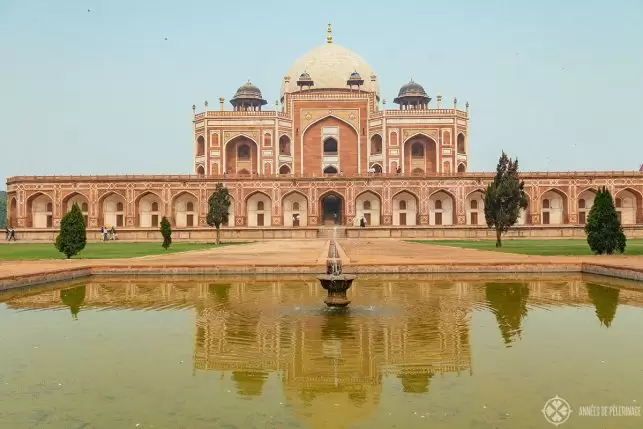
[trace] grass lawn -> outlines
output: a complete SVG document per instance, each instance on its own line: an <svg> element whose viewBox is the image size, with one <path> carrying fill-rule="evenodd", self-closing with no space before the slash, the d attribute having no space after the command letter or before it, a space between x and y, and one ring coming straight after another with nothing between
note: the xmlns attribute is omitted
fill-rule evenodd
<svg viewBox="0 0 643 429"><path fill-rule="evenodd" d="M539 239L537 240L519 239L517 240L503 240L503 246L499 250L495 246L495 240L410 240L410 242L427 244L448 246L483 250L532 255L557 256L577 256L592 255L586 240L582 239ZM643 239L628 239L625 254L628 255L643 255Z"/></svg>
<svg viewBox="0 0 643 429"><path fill-rule="evenodd" d="M160 242L111 242L89 242L83 251L71 259L102 259L125 258L174 253L195 250L209 249L217 247L214 243L173 243L167 251L162 248ZM21 243L0 244L0 261L7 260L29 260L52 259L62 259L66 257L56 249L53 243ZM225 246L242 243L223 243L219 246Z"/></svg>

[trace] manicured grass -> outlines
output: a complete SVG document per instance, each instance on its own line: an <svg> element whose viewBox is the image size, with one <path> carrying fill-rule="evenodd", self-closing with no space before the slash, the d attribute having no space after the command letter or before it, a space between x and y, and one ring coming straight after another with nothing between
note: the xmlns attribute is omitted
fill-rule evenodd
<svg viewBox="0 0 643 429"><path fill-rule="evenodd" d="M481 240L477 241L471 240L410 240L410 242L437 245L502 252L532 255L557 256L577 256L592 255L586 240L580 239L573 239L529 240L519 239L521 240L503 240L503 246L499 249L495 248L495 240ZM643 239L628 239L625 255L643 255Z"/></svg>
<svg viewBox="0 0 643 429"><path fill-rule="evenodd" d="M216 248L216 244L208 243L173 243L167 251L161 247L161 242L112 242L89 242L80 254L76 255L71 259L102 259L127 258L174 253L195 250ZM64 259L65 257L62 253L58 252L53 243L17 243L0 244L0 260L29 260L52 259ZM243 243L221 243L222 246Z"/></svg>

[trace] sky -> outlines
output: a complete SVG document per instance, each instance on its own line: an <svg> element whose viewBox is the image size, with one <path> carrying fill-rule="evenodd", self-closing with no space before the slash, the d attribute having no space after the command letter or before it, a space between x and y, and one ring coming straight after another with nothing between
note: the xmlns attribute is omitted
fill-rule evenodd
<svg viewBox="0 0 643 429"><path fill-rule="evenodd" d="M440 93L448 106L456 96L461 107L469 100L472 109L469 127L470 171L492 171L502 150L519 159L522 171L638 170L643 158L643 0L596 1L592 0L486 0L348 2L336 0L317 2L287 1L153 0L0 0L0 180L19 175L85 174L188 174L192 172L192 104L202 111L205 99L215 111L220 95L229 100L239 86L249 79L260 88L271 107L278 98L282 77L299 56L325 42L327 22L333 23L333 41L356 52L369 63L378 76L382 98L392 101L400 87L412 78L423 86L433 99Z"/></svg>

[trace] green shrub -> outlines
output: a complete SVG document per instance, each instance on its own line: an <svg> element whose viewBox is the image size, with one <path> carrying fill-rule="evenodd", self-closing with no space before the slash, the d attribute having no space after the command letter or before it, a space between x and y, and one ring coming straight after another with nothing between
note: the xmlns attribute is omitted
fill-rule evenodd
<svg viewBox="0 0 643 429"><path fill-rule="evenodd" d="M172 231L170 223L166 217L164 216L161 221L160 228L163 238L163 240L162 247L167 250L170 246L172 242L172 238L171 237Z"/></svg>
<svg viewBox="0 0 643 429"><path fill-rule="evenodd" d="M616 251L621 253L625 252L626 240L620 221L618 217L611 194L605 187L597 191L592 208L590 210L585 228L588 244L591 250L596 254L612 254Z"/></svg>
<svg viewBox="0 0 643 429"><path fill-rule="evenodd" d="M65 254L68 259L75 255L84 249L86 244L86 227L84 221L83 215L77 203L75 203L69 213L65 214L61 221L60 230L55 242L55 246L61 253Z"/></svg>

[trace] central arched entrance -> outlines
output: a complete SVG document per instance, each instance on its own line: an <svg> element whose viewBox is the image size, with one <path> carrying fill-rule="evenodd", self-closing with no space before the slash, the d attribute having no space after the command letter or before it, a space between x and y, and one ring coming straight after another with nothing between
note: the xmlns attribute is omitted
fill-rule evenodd
<svg viewBox="0 0 643 429"><path fill-rule="evenodd" d="M320 201L321 213L321 223L325 225L337 225L342 224L343 216L343 198L339 195L332 192L321 197Z"/></svg>

